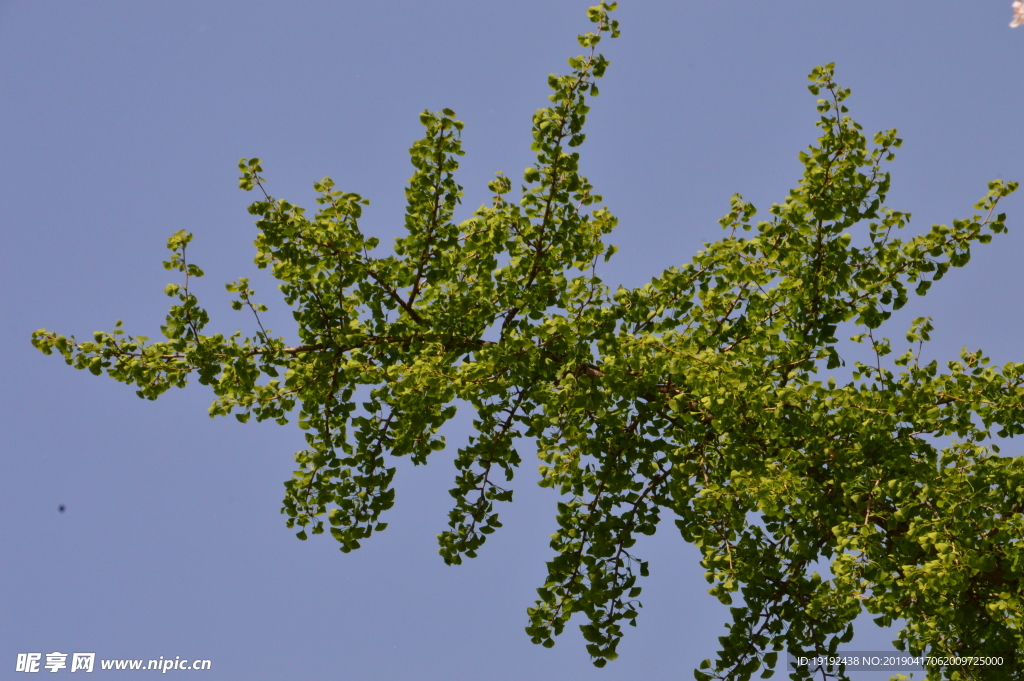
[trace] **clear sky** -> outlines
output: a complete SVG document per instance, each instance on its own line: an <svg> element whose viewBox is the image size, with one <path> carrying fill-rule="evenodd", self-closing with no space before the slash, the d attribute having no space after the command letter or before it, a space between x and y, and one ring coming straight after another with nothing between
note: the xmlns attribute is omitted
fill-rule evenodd
<svg viewBox="0 0 1024 681"><path fill-rule="evenodd" d="M143 402L127 387L71 368L30 348L30 333L41 326L84 338L122 318L129 332L156 337L169 303L161 289L175 278L161 267L168 235L183 228L196 234L189 253L208 273L196 289L219 332L249 327L250 319L230 310L223 284L245 275L271 309L268 326L294 339L293 322L267 274L252 265L254 229L236 178L238 157L261 156L273 195L311 206L313 182L326 175L371 199L362 227L387 242L402 229L403 185L412 171L406 150L420 134L419 111L451 107L464 122L464 216L487 198L486 181L498 170L517 178L530 161L530 115L546 103L546 78L580 50L573 37L588 29L585 0L462 0L349 2L0 0L0 268L2 385L0 423L0 679L12 677L17 652L96 652L99 658L207 658L213 663L208 679L392 680L689 679L700 660L711 656L728 614L707 592L696 550L684 544L669 521L637 551L651 561L638 628L628 632L617 660L601 671L591 667L575 627L550 650L529 644L525 612L543 578L556 497L535 487L528 442L514 502L479 558L458 568L443 565L433 537L446 526L453 451L469 432L461 416L447 433L452 447L423 468L400 463L389 529L347 556L325 535L299 543L277 513L294 452L304 446L297 428L206 418L210 393L200 385ZM621 250L602 274L609 284L639 285L715 238L730 196L738 191L764 211L799 179L798 153L816 138L814 99L806 90L806 75L815 65L835 60L839 82L852 88L851 110L868 132L897 126L906 143L894 165L890 206L913 213L912 232L968 215L992 178L1024 180L1022 144L1024 28L1009 29L1010 0L891 0L754 2L626 0L617 14L624 35L600 46L612 63L592 109L581 164L621 223L610 239ZM985 348L998 362L1023 359L1024 202L1016 195L1004 203L1010 229L897 318L888 335L901 339L908 317L934 316L932 357L953 359L963 345ZM892 637L863 618L855 644L881 650ZM123 679L150 675L96 671Z"/></svg>

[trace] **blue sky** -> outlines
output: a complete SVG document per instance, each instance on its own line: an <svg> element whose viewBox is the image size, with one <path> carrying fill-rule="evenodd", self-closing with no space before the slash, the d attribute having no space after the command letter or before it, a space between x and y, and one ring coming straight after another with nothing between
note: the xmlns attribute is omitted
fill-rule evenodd
<svg viewBox="0 0 1024 681"><path fill-rule="evenodd" d="M728 613L707 593L695 549L685 545L669 523L637 549L651 564L639 626L625 637L618 662L592 669L575 628L549 650L528 643L525 611L543 577L556 498L534 486L528 447L513 506L478 560L447 568L437 555L434 536L446 526L451 451L416 469L401 461L389 528L355 553L342 555L329 538L298 542L277 513L294 452L304 446L297 428L205 417L211 394L199 385L146 402L122 385L72 369L30 348L30 333L41 327L86 337L122 318L129 332L156 336L169 302L161 289L175 279L160 266L167 236L182 228L196 234L189 253L208 273L196 289L220 332L249 327L249 319L230 310L223 283L246 275L270 309L268 326L293 338L292 320L266 273L255 270L249 195L237 190L238 157L262 157L273 195L310 206L313 182L325 176L371 199L362 227L386 242L402 230L403 184L412 171L406 150L420 134L419 111L451 107L466 124L462 172L465 216L487 198L486 182L498 170L515 177L530 163L530 115L547 102L546 74L565 70L589 3L566 0L436 0L432 2L68 2L0 0L0 188L4 265L0 270L4 391L0 392L0 668L7 679L18 652L93 651L101 658L211 658L210 679L282 679L680 679L712 652ZM1021 134L1023 29L1010 30L1010 0L960 1L754 2L627 0L617 13L624 35L601 47L612 63L590 115L582 167L621 222L611 239L621 250L602 273L608 284L640 285L718 236L717 222L735 191L766 211L799 177L797 153L816 138L814 98L806 92L806 74L817 64L835 61L838 81L852 88L851 112L869 131L897 127L906 143L894 165L890 206L913 213L911 232L967 215L992 178L1024 180ZM962 346L984 347L996 361L1021 360L1024 204L1016 195L1005 202L1010 230L895 319L889 335L900 339L910 316L935 318L931 357L953 359ZM862 649L886 648L891 637L864 620L855 643ZM458 419L448 433L453 450L466 437L468 421Z"/></svg>

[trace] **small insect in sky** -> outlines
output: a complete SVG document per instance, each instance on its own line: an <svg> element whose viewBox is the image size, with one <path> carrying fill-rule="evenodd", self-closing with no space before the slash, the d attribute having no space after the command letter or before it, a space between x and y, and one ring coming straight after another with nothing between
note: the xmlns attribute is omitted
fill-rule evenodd
<svg viewBox="0 0 1024 681"><path fill-rule="evenodd" d="M62 505L59 505L58 509L60 513L64 513L66 509L65 505L61 504Z"/></svg>
<svg viewBox="0 0 1024 681"><path fill-rule="evenodd" d="M1012 3L1012 7L1014 14L1012 22L1010 23L1010 27L1016 27L1024 24L1024 0L1016 0Z"/></svg>

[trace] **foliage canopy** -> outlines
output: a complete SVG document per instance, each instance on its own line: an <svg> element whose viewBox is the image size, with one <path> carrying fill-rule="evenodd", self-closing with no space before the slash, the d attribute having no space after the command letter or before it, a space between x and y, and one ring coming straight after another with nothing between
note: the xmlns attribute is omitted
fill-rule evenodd
<svg viewBox="0 0 1024 681"><path fill-rule="evenodd" d="M971 247L1007 230L996 206L1017 184L993 181L977 215L905 240L895 236L911 216L884 206L891 180L883 165L901 143L894 129L868 139L847 112L848 90L834 83L832 65L815 68L809 77L820 115L818 143L801 154L804 176L764 222L738 194L721 224L727 235L640 288L611 290L596 276L595 265L616 251L602 240L617 224L579 168L584 121L608 61L594 50L603 35L618 36L612 2L588 10L596 31L578 37L587 54L570 59L571 74L549 76L551 105L533 115L534 165L525 170L519 201L509 201L513 181L500 174L489 185L494 198L461 225L452 219L463 190L456 182L462 125L450 110L420 115L426 134L412 146L404 235L389 256L373 255L378 242L358 229L364 198L320 180L317 214L268 195L259 159L242 160L240 187L263 194L248 210L257 218L256 263L274 274L298 325L298 346L265 331L247 279L226 285L257 320L254 335L203 335L209 317L188 285L203 272L185 257L191 234L172 235L165 268L183 273L159 343L115 329L84 342L40 329L32 341L45 354L58 353L71 365L135 386L149 400L195 377L217 395L209 413L287 423L296 408L307 439L281 509L301 539L328 531L347 553L385 526L381 514L394 504L388 456L408 456L418 465L447 444L437 432L461 404L475 411L475 433L459 451L449 528L439 536L441 556L449 564L474 556L499 523L498 505L508 501L523 442L535 443L544 485L561 493L553 555L526 628L533 641L549 647L573 614L582 612L587 649L599 667L615 657L624 624L635 624L646 563L632 551L638 535L652 535L667 510L685 540L700 548L712 593L726 604L741 596L715 661L706 661L696 678L744 679L777 665L777 653L829 653L852 636L852 620L865 608L883 625L903 621L898 644L911 653L1004 655L1024 645L1021 576L1024 569L1024 465L987 442L1024 433L1024 363L993 367L981 352L964 352L944 369L918 361L932 325L920 317L905 335L911 349L894 351L877 330L892 314L970 257ZM821 381L821 372L841 367L836 329L852 325L878 361L855 365L850 382ZM1024 678L1011 657L1003 667L933 667L929 678ZM820 560L831 561L831 578L812 571Z"/></svg>

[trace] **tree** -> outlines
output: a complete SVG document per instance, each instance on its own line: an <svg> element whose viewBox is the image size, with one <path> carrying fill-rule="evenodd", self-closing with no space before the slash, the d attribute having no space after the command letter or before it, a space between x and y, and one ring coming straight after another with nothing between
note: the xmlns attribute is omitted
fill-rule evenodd
<svg viewBox="0 0 1024 681"><path fill-rule="evenodd" d="M640 288L612 290L597 277L596 266L616 251L602 240L617 224L579 168L584 121L609 62L595 50L603 35L618 36L612 2L588 10L596 31L578 37L587 54L569 59L571 74L550 76L551 104L533 117L535 164L525 170L518 203L508 200L513 180L500 174L489 184L494 199L461 225L452 221L463 190L455 181L463 125L450 110L420 114L426 135L412 146L406 229L390 256L373 255L379 242L357 226L365 199L320 180L317 214L269 195L259 159L242 159L240 187L261 194L248 210L257 217L256 263L274 275L298 322L298 345L266 332L248 279L226 285L256 318L253 336L202 334L209 319L188 284L204 273L185 257L191 234L173 234L165 267L185 277L165 290L174 299L159 343L115 329L84 343L43 329L32 334L34 346L75 366L138 387L137 395L151 400L195 377L217 395L209 414L287 423L295 411L307 441L281 508L300 539L329 531L346 553L386 526L381 516L394 502L387 456L407 456L420 465L447 443L437 432L460 406L473 409L475 433L459 451L449 528L439 536L441 556L450 565L474 556L495 529L525 442L535 442L544 485L563 495L547 578L529 615L528 635L549 647L575 612L587 619L581 628L596 666L615 658L623 624L635 624L646 563L632 551L638 536L654 534L664 511L672 512L682 537L700 548L713 594L726 604L741 596L716 659L706 661L696 678L746 679L759 668L774 669L778 653L826 654L852 637L852 620L865 608L883 625L904 621L898 644L914 654L1005 656L1003 666L933 663L930 677L1019 679L1022 609L1024 467L988 439L1024 433L1024 363L992 368L982 352L964 352L943 371L919 358L932 324L917 318L905 337L914 347L896 356L878 329L894 311L970 258L971 247L1007 230L996 204L1018 185L995 180L971 217L906 240L894 236L911 217L884 206L891 179L883 167L901 143L895 129L867 138L847 113L849 90L834 83L831 63L810 73L822 137L802 155L804 177L764 222L738 194L721 223L727 235ZM846 365L837 348L839 327L853 329L876 361L856 364L847 383L820 376ZM823 558L832 561L829 579L812 571Z"/></svg>

